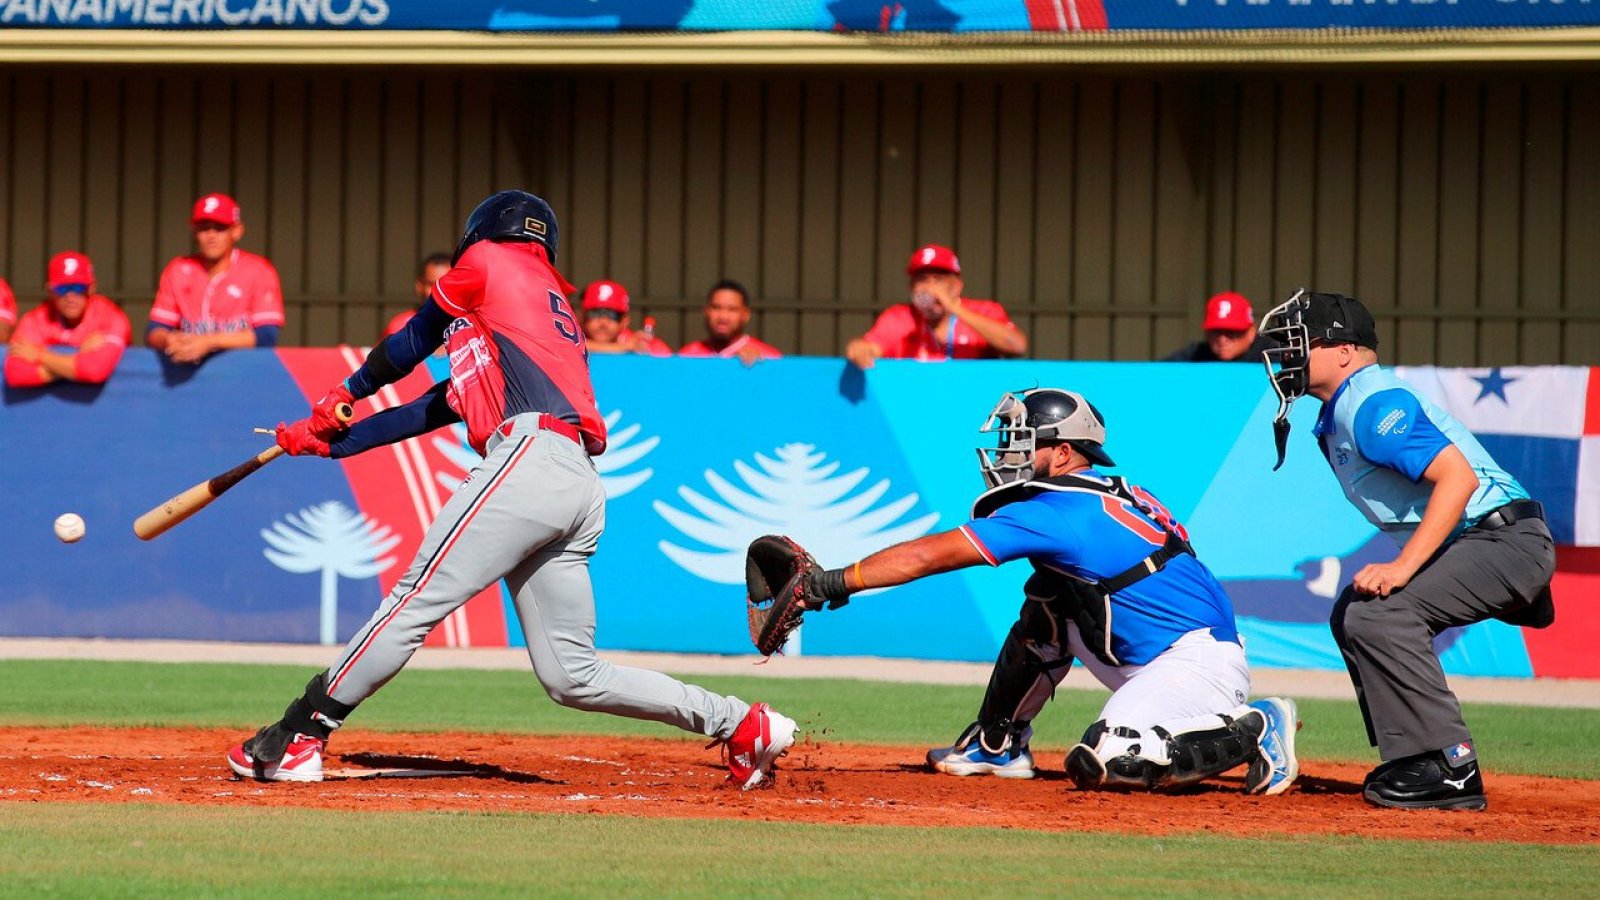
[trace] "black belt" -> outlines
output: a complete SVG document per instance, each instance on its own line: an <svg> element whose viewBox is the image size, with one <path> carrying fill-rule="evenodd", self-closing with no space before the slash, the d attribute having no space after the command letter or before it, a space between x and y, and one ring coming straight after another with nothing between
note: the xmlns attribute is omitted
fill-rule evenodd
<svg viewBox="0 0 1600 900"><path fill-rule="evenodd" d="M1545 519L1542 503L1529 499L1523 499L1508 503L1491 511L1479 520L1473 527L1478 529L1492 530L1511 525L1524 519Z"/></svg>

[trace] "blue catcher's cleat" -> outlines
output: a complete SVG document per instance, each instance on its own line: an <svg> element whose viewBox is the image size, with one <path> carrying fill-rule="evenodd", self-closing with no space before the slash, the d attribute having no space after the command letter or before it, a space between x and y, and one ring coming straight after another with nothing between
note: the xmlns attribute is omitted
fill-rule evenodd
<svg viewBox="0 0 1600 900"><path fill-rule="evenodd" d="M1272 697L1251 702L1249 706L1262 712L1266 719L1266 726L1258 742L1259 757L1250 763L1245 782L1245 793L1250 794L1278 795L1287 790L1300 773L1295 750L1295 739L1300 723L1295 702L1291 699Z"/></svg>

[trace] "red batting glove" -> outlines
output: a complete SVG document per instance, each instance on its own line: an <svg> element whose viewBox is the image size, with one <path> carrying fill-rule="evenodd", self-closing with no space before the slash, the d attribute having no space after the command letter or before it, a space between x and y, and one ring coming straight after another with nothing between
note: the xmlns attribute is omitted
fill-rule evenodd
<svg viewBox="0 0 1600 900"><path fill-rule="evenodd" d="M354 397L344 384L340 384L331 390L313 406L308 423L315 435L325 441L333 438L348 427L348 423L341 422L335 414L335 408L341 404L353 404Z"/></svg>
<svg viewBox="0 0 1600 900"><path fill-rule="evenodd" d="M312 418L306 418L291 424L279 423L276 432L276 443L288 454L294 456L310 455L328 457L331 451L329 442L316 434L312 426Z"/></svg>

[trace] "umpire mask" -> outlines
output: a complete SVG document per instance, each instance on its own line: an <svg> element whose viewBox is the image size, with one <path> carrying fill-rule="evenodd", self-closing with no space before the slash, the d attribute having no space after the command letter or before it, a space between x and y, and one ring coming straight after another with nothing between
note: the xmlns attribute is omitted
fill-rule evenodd
<svg viewBox="0 0 1600 900"><path fill-rule="evenodd" d="M1278 457L1274 472L1283 465L1290 426L1288 416L1293 402L1308 392L1310 354L1315 340L1330 344L1348 344L1376 350L1379 344L1372 315L1359 300L1342 294L1309 293L1302 288L1283 304L1268 313L1260 333L1279 345L1263 352L1263 359L1272 385L1279 398L1279 409L1274 421L1274 435Z"/></svg>
<svg viewBox="0 0 1600 900"><path fill-rule="evenodd" d="M992 488L1011 483L1031 480L1034 476L1033 456L1038 445L1065 442L1096 464L1110 466L1115 464L1103 449L1106 433L1104 417L1079 393L1052 388L1041 388L1019 393L1005 393L979 430L979 434L997 434L997 446L977 448L981 473L988 487Z"/></svg>
<svg viewBox="0 0 1600 900"><path fill-rule="evenodd" d="M1270 311L1264 318L1260 333L1277 342L1278 346L1263 351L1263 361L1272 386L1279 399L1279 406L1273 425L1277 457L1274 472L1284 463L1290 426L1288 418L1293 402L1307 392L1310 336L1305 323L1305 313L1309 306L1305 289L1301 288L1286 302Z"/></svg>

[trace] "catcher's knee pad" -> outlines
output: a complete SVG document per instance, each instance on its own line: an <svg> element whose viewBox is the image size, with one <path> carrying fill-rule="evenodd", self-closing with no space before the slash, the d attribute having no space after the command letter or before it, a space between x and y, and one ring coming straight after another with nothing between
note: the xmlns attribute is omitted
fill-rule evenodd
<svg viewBox="0 0 1600 900"><path fill-rule="evenodd" d="M1066 757L1066 771L1079 789L1147 790L1161 783L1167 775L1168 763L1162 752L1163 740L1126 726L1112 726L1100 719L1089 727L1080 743L1073 747Z"/></svg>
<svg viewBox="0 0 1600 900"><path fill-rule="evenodd" d="M1071 662L1071 656L1063 657L1059 645L1038 642L1029 636L1030 626L1020 618L1012 627L997 657L979 713L979 721L985 734L998 735L1009 729L1022 729L1035 717L1054 693L1055 685L1065 674Z"/></svg>
<svg viewBox="0 0 1600 900"><path fill-rule="evenodd" d="M1170 772L1162 787L1181 787L1224 773L1256 758L1260 739L1266 728L1266 718L1260 710L1251 709L1236 716L1219 715L1215 718L1222 724L1212 727L1201 727L1173 733L1158 725L1152 730L1166 737L1166 752L1171 761Z"/></svg>

